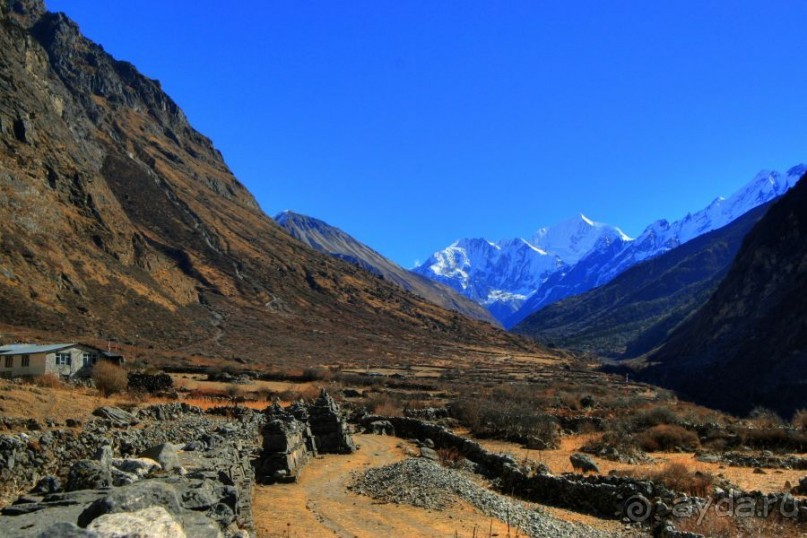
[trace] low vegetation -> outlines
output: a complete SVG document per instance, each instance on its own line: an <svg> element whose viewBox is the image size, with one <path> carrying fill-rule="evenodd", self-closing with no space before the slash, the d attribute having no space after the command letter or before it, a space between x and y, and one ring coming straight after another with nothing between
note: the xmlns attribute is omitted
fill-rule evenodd
<svg viewBox="0 0 807 538"><path fill-rule="evenodd" d="M105 396L126 391L128 386L128 375L126 370L122 367L107 361L99 361L93 368L92 379L96 388Z"/></svg>

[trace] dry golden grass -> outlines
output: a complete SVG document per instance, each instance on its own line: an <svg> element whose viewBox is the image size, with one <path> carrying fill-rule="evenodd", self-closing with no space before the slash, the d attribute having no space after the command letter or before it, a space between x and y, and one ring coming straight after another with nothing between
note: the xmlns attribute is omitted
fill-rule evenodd
<svg viewBox="0 0 807 538"><path fill-rule="evenodd" d="M72 418L85 421L90 417L93 410L102 405L114 405L126 400L118 395L108 398L102 396L94 389L84 388L61 384L51 387L41 387L34 384L17 383L6 380L0 380L0 414L5 417L14 418L32 418L40 422L50 419L62 423L68 418Z"/></svg>

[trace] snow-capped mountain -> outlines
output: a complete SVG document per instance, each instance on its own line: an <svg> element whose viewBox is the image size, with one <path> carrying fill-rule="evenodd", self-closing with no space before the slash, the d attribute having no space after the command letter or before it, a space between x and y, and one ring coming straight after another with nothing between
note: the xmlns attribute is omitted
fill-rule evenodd
<svg viewBox="0 0 807 538"><path fill-rule="evenodd" d="M595 222L582 215L563 222L556 227L541 228L535 233L536 240L531 242L521 238L492 242L485 239L464 239L457 241L445 249L435 253L424 263L412 271L450 286L461 293L487 307L499 321L507 319L519 309L524 301L538 289L549 276L568 268L593 249L617 242L629 241L628 237L619 229L605 224ZM547 246L547 251L535 243Z"/></svg>
<svg viewBox="0 0 807 538"><path fill-rule="evenodd" d="M648 226L638 238L632 240L617 227L592 221L582 214L551 227L541 228L529 240L515 239L494 243L484 239L460 240L433 255L422 265L414 269L416 273L444 283L485 306L507 327L511 327L532 313L554 302L604 284L639 262L657 256L710 231L723 227L754 208L784 194L807 170L807 164L793 167L786 172L762 171L741 189L727 198L717 198L705 208L675 221L659 220Z"/></svg>
<svg viewBox="0 0 807 538"><path fill-rule="evenodd" d="M459 240L443 250L435 253L423 264L412 271L416 273L445 284L486 307L498 319L503 319L516 311L527 297L537 289L548 275L557 271L564 264L557 256L551 255L522 239L513 239L496 243L483 239L476 238Z"/></svg>
<svg viewBox="0 0 807 538"><path fill-rule="evenodd" d="M630 241L629 237L618 228L602 223L594 222L581 213L578 217L565 220L551 227L542 227L533 235L531 243L544 251L553 253L567 264L572 266L596 247L615 241Z"/></svg>

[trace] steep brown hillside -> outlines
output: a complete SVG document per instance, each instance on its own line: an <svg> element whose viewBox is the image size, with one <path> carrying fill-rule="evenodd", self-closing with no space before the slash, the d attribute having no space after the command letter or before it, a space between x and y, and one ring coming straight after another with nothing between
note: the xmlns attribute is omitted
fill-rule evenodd
<svg viewBox="0 0 807 538"><path fill-rule="evenodd" d="M498 321L482 306L449 287L407 270L388 259L343 231L318 219L288 211L275 216L275 221L292 236L313 248L354 264L391 282L423 298L444 308L457 311L468 317L485 321L498 326Z"/></svg>
<svg viewBox="0 0 807 538"><path fill-rule="evenodd" d="M192 128L178 106L162 91L159 82L144 77L129 63L117 61L81 35L76 24L62 14L46 13L41 1L13 0L3 4L0 21L0 324L50 331L54 338L79 337L128 341L141 346L217 356L245 356L254 360L377 357L449 356L465 345L508 347L525 345L508 334L442 309L350 265L314 251L290 237L260 210L250 193L236 180L211 142Z"/></svg>
<svg viewBox="0 0 807 538"><path fill-rule="evenodd" d="M773 206L746 237L727 275L708 302L691 318L672 334L663 346L648 357L652 365L643 372L646 378L679 390L709 405L744 413L759 404L786 414L807 406L807 263L807 181L805 176Z"/></svg>

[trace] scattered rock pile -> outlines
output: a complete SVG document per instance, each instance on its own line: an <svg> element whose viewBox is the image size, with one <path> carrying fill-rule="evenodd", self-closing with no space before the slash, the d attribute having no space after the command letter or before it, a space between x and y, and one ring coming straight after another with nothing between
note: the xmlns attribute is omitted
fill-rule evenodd
<svg viewBox="0 0 807 538"><path fill-rule="evenodd" d="M0 474L6 494L37 482L34 488L3 510L0 519L0 536L56 536L137 535L138 529L164 528L166 536L213 537L249 536L252 525L251 492L254 476L251 459L258 446L258 436L265 419L262 413L247 410L225 420L184 404L168 404L148 407L135 414L116 408L101 408L81 432L66 430L47 431L35 437L24 434L0 437ZM137 422L138 428L124 426Z"/></svg>
<svg viewBox="0 0 807 538"><path fill-rule="evenodd" d="M593 529L559 520L481 487L457 471L447 469L427 459L421 458L405 460L385 467L370 469L358 476L350 487L355 492L386 502L411 505L434 510L443 510L458 501L468 502L487 515L506 522L531 536L576 537L598 537L607 535Z"/></svg>
<svg viewBox="0 0 807 538"><path fill-rule="evenodd" d="M489 477L494 478L499 490L526 500L592 514L600 517L619 518L628 521L651 523L670 517L669 506L675 505L678 510L705 505L707 500L693 497L683 497L659 484L650 481L621 476L584 476L572 474L554 476L545 472L535 472L521 466L509 455L491 453L475 442L455 434L441 426L405 417L387 417L369 416L364 418L363 425L372 431L372 424L381 421L389 422L398 437L413 439L430 439L435 449L448 448L453 449L476 465L476 469ZM807 504L787 493L764 495L760 493L730 492L733 497L753 498L760 513L771 513L775 510L789 514L801 521L807 521ZM638 517L630 511L639 505L643 510Z"/></svg>

